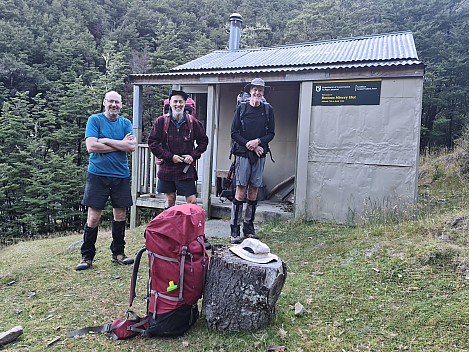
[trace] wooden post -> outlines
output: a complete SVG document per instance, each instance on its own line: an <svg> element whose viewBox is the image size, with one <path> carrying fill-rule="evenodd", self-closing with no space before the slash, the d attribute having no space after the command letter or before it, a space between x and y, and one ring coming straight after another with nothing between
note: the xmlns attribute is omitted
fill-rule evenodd
<svg viewBox="0 0 469 352"><path fill-rule="evenodd" d="M280 260L264 264L260 264L244 260L229 251L229 246L214 245L204 291L202 310L207 326L212 329L222 331L258 330L266 326L275 318L276 304L286 279L287 271L286 264Z"/></svg>
<svg viewBox="0 0 469 352"><path fill-rule="evenodd" d="M140 149L137 146L135 150L132 154L131 185L131 191L133 203L131 207L130 220L130 228L132 229L139 225L138 214L138 209L136 203L138 195L138 172L140 159L138 154ZM134 134L137 140L137 145L141 143L142 141L143 120L142 113L143 95L142 86L138 85L134 85L133 96L133 128Z"/></svg>

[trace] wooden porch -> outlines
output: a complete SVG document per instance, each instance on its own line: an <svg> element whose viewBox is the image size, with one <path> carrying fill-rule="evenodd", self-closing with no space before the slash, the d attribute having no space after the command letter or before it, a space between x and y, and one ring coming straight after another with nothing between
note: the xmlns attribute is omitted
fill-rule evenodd
<svg viewBox="0 0 469 352"><path fill-rule="evenodd" d="M132 228L140 225L138 213L140 208L155 209L164 209L164 195L156 193L158 167L153 156L150 151L147 144L138 144L136 150L132 155L132 192L134 203L131 209L131 218L130 224ZM259 202L257 207L256 220L260 222L276 219L289 219L295 217L291 207L284 203L277 201L269 201L265 200ZM209 213L209 218L226 219L230 219L231 201L219 197L220 185L221 180L217 179L215 185L211 186L211 190L209 202L209 209L205 209L204 203L202 199L198 197L197 202ZM184 204L185 200L184 197L177 196L176 204ZM225 170L221 170L215 174L220 178L225 174Z"/></svg>

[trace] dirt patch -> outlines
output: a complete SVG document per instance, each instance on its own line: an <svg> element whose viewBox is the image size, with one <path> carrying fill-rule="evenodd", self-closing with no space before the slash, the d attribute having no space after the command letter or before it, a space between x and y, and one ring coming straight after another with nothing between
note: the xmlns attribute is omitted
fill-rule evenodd
<svg viewBox="0 0 469 352"><path fill-rule="evenodd" d="M440 230L438 235L439 239L446 241L459 246L469 247L469 215L464 216L456 217L450 219L446 221L444 227Z"/></svg>
<svg viewBox="0 0 469 352"><path fill-rule="evenodd" d="M469 248L469 215L463 215L465 216L454 217L446 221L445 224L438 234L438 238L448 243L457 248L461 249L461 253ZM466 278L469 278L469 257L462 255L458 255L451 258L451 264L455 269L458 272L462 273Z"/></svg>

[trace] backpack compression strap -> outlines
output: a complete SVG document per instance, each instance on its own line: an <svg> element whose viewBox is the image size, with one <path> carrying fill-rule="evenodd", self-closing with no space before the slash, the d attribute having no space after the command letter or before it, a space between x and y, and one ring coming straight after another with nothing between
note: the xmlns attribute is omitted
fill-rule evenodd
<svg viewBox="0 0 469 352"><path fill-rule="evenodd" d="M107 332L112 334L113 340L116 340L131 337L135 334L130 334L125 331L133 331L134 333L138 333L144 336L148 335L147 334L147 330L145 325L149 322L147 316L141 318L134 312L130 310L127 310L127 314L131 314L135 320L124 319L120 320L115 320L114 322L98 326L87 327L83 328L67 333L66 337L73 337L87 334L91 332ZM126 330L117 331L125 325L124 329Z"/></svg>
<svg viewBox="0 0 469 352"><path fill-rule="evenodd" d="M162 260L168 261L170 262L179 263L178 259L164 256L154 253L147 249L147 253L151 256L150 263L150 268L153 268L153 262L154 258L158 258ZM178 297L172 297L158 292L154 290L151 290L150 293L154 295L155 299L155 306L156 304L156 300L158 296L172 301L176 301L177 302L183 300ZM180 271L184 269L183 265L185 260L185 256L183 254L181 261L182 268L180 268ZM154 313L155 315L156 313L156 309ZM178 288L179 286L179 281L178 283Z"/></svg>
<svg viewBox="0 0 469 352"><path fill-rule="evenodd" d="M77 336L84 335L91 332L110 332L112 324L111 323L99 326L87 327L76 330L73 331L66 334L66 337L73 337Z"/></svg>

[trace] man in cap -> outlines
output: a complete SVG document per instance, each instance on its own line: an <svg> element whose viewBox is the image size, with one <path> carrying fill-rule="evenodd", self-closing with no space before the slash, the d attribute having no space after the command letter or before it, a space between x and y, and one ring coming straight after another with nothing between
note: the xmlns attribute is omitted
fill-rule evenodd
<svg viewBox="0 0 469 352"><path fill-rule="evenodd" d="M175 205L176 199L176 194L185 196L186 202L194 204L197 202L196 195L197 191L196 187L197 173L195 166L195 161L199 159L208 146L208 139L203 126L195 117L190 115L185 111L185 107L188 96L184 91L178 90L170 90L169 97L170 111L156 119L149 136L148 141L149 148L154 155L163 161L158 170L158 177L157 192L164 193L166 197L165 209ZM194 140L198 146L194 146Z"/></svg>
<svg viewBox="0 0 469 352"><path fill-rule="evenodd" d="M243 236L257 238L254 227L254 222L257 204L257 196L258 190L262 183L265 162L265 158L269 150L268 143L275 137L275 125L273 108L267 103L263 102L264 96L270 89L261 78L256 78L244 87L244 91L250 94L250 102L239 104L234 114L231 129L231 137L233 141L232 153L236 156L235 178L236 182L236 191L232 203L230 226L231 230L231 244L241 244L240 225L243 221ZM248 203L242 220L244 202Z"/></svg>
<svg viewBox="0 0 469 352"><path fill-rule="evenodd" d="M112 253L111 262L126 265L133 264L134 260L124 254L125 241L126 211L132 204L130 185L130 173L127 153L134 152L136 145L136 139L133 133L132 123L127 119L119 115L122 105L121 95L114 91L106 92L103 102L104 112L92 115L88 119L85 134L87 150L90 154L86 184L82 204L87 207L87 220L84 227L83 242L81 249L82 261L76 266L76 270L85 270L90 268L96 252L95 244L97 239L98 229L102 211L108 199L111 199L113 209L112 240L110 247Z"/></svg>

